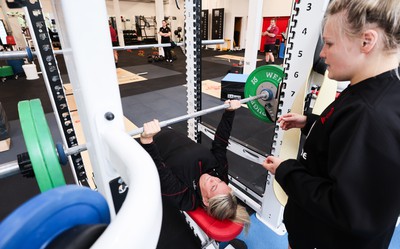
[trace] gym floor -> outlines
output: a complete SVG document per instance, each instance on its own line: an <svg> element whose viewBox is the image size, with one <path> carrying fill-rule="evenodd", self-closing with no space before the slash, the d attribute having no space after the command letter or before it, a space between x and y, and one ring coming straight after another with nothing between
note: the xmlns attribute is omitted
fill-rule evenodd
<svg viewBox="0 0 400 249"><path fill-rule="evenodd" d="M147 56L154 52L150 49L144 49L144 56L140 56L139 50L125 51L120 51L118 67L135 74L148 72L143 76L148 80L119 85L124 115L137 126L141 126L144 122L154 119L164 120L186 114L186 71L185 56L179 48L175 48L177 59L173 64L162 61L149 63ZM0 164L16 160L16 155L26 151L18 118L17 103L22 100L40 98L55 142L61 141L61 136L58 130L49 99L41 74L39 80L27 81L22 77L18 79L10 79L0 85L0 101L6 113L10 124L11 146L10 150L0 153ZM254 118L246 108L240 108L231 135L263 153L268 153L270 149L268 142L273 132L273 127ZM27 200L40 192L34 179L28 179L18 175L0 179L0 199L2 204L0 210L0 221L16 208ZM159 248L176 248L177 244L181 248L198 248L198 242L186 225L180 214L170 207L164 206L163 232L160 236ZM287 236L278 236L263 224L252 214L251 218L252 222L248 235L240 234L238 238L244 240L249 248L287 248ZM220 55L237 56L244 56L243 51L231 52L225 52L210 50L202 50L202 80L210 80L218 82L231 70L233 64L239 61L215 57ZM240 177L245 184L256 192L262 193L266 174L265 170L261 166L247 163L243 169L243 161L234 159L230 166L232 170L231 174ZM202 109L222 104L221 100L207 94L202 94ZM221 112L204 115L202 121L214 127L218 124ZM66 68L62 56L58 54L57 59L60 72L64 83L69 82ZM400 248L400 229L398 228L394 236L390 249ZM69 166L63 168L67 183L74 183ZM171 126L176 129L186 134L186 123L182 122ZM263 56L260 52L258 66L263 65ZM203 136L203 143L209 143L208 139ZM222 243L221 249L227 244Z"/></svg>

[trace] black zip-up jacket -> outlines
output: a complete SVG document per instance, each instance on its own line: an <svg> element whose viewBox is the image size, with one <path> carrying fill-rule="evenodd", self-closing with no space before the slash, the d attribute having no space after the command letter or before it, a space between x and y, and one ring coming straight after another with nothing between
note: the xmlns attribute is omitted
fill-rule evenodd
<svg viewBox="0 0 400 249"><path fill-rule="evenodd" d="M171 32L171 29L168 27L160 27L159 32L163 33L167 33ZM161 43L170 43L171 41L171 37L167 37L161 36Z"/></svg>
<svg viewBox="0 0 400 249"><path fill-rule="evenodd" d="M379 249L388 248L400 210L400 82L394 70L365 80L345 89L337 99L318 117L309 117L307 125L303 130L308 135L299 160L286 160L277 169L276 178L289 197L284 213L284 222L288 231L290 243L293 249L311 248L324 249Z"/></svg>
<svg viewBox="0 0 400 249"><path fill-rule="evenodd" d="M169 129L164 130L154 137L154 142L150 144L142 144L143 148L148 152L153 159L158 170L163 198L168 200L176 207L181 210L186 211L193 210L202 205L202 198L199 185L200 176L205 173L216 176L228 184L228 166L226 154L229 139L233 121L235 115L235 111L225 111L217 128L211 149L207 148L203 145L196 143L184 135Z"/></svg>

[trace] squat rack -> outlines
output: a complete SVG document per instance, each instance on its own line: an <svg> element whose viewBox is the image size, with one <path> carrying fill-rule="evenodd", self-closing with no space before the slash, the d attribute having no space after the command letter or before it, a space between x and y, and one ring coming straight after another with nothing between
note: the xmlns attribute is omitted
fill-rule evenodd
<svg viewBox="0 0 400 249"><path fill-rule="evenodd" d="M92 24L98 32L98 39L106 41L101 43L97 50L89 49L81 44L83 37L77 31L79 22L68 16L67 12L71 13L76 8L89 10L98 5L94 0L88 1L83 5L76 1L58 0L53 2L62 29L61 38L67 46L65 54L68 70L75 89L78 109L81 113L83 129L88 140L87 144L96 175L96 182L100 192L104 193L111 207L113 206L110 182L122 176L124 180L130 178L126 168L111 164L111 162L122 162L123 154L129 154L126 148L136 147L123 135L122 112L119 93L108 85L117 81L113 70L111 50L110 44L106 43L108 37L106 25ZM295 99L304 94L304 86L311 68L313 53L317 39L320 30L320 26L316 19L322 19L328 1L311 0L307 1L303 0L293 3L293 12L290 24L290 35L285 56L285 69L286 77L283 83L282 94L280 98L282 105L280 110L285 112L293 110ZM235 188L235 193L255 210L260 219L277 233L284 233L285 231L282 221L282 214L283 208L275 196L272 184L274 176L268 175L265 193L260 199L260 203L252 201L247 195L252 193L239 188ZM201 66L200 60L201 56L199 38L195 35L187 35L186 40L187 45L188 99L188 113L201 109ZM277 128L275 134L273 154L278 156L284 146L283 131ZM205 130L200 123L200 119L189 120L188 129L189 137L198 141L198 135L199 127ZM111 130L121 132L119 139L130 146L124 148L106 132ZM185 6L189 12L194 9L199 9L199 2L186 1ZM41 55L40 61L42 69L49 67L48 61L49 57ZM36 2L29 11L40 17L41 11ZM92 14L98 18L93 20L101 20L105 12L103 6L99 6L99 13ZM37 38L43 37L39 21L33 22L37 26L31 30L38 30ZM189 15L188 23L201 23L196 19L202 15ZM62 82L59 78L48 77L49 73L46 71L47 85L51 84L51 81ZM97 67L90 65L89 58L104 62ZM38 43L34 44L45 52L52 52L49 48ZM115 117L111 120L106 120L104 114L108 112L112 112ZM188 30L185 34L199 30L189 25ZM93 78L99 71L105 73L93 80L88 78ZM261 155L257 161L258 163L265 157ZM107 159L101 154L108 152ZM103 103L106 98L112 101ZM50 86L49 94L54 91ZM293 43L296 33L296 44ZM74 32L66 32L66 30L74 30ZM118 167L117 173L113 167ZM93 89L102 88L93 92ZM117 147L121 151L115 151Z"/></svg>
<svg viewBox="0 0 400 249"><path fill-rule="evenodd" d="M106 230L93 246L93 248L109 248L113 247L130 248L140 248L155 247L159 239L149 234L159 233L161 226L161 217L162 213L160 187L157 171L151 158L125 131L124 126L121 102L112 51L112 47L109 41L108 20L105 2L101 3L95 0L80 1L76 0L53 0L52 4L60 30L60 38L63 44L64 57L71 81L85 136L94 173L96 177L96 186L98 190L106 199L110 210L112 221ZM64 98L56 98L64 95L61 79L45 25L41 6L39 1L22 1L8 1L9 7L23 8L27 14L30 29L34 31L34 37L36 52L59 128L64 134L64 143L71 147L77 145L68 108ZM127 193L123 206L119 209L118 216L116 206L119 195L118 188L125 183L132 189ZM82 166L83 174L78 174L77 182L81 185L87 185L87 178ZM72 166L80 156L80 152L69 157ZM105 113L112 113L113 118L106 118ZM84 42L95 38L96 43ZM132 228L132 223L126 221L132 221L136 224ZM87 31L89 26L91 30L90 35ZM99 62L94 65L93 61Z"/></svg>
<svg viewBox="0 0 400 249"><path fill-rule="evenodd" d="M279 100L278 116L284 113L293 112L302 113L304 109L304 105L305 93L308 88L308 78L312 69L315 50L319 36L321 32L321 25L329 0L294 0L292 6L292 11L289 25L288 40L285 53L284 62L284 77L281 88ZM264 192L261 196L243 184L230 174L229 179L236 196L254 210L258 219L276 233L282 235L286 233L286 229L283 223L283 213L286 202L286 195L279 185L274 181L274 176L268 172ZM288 131L284 131L276 124L272 145L271 155L278 156L282 159L297 158L300 140L300 131L295 129ZM266 156L234 139L230 139L228 149L238 155L257 164L261 164L265 160ZM213 139L215 131L202 124L198 123L196 125L204 134ZM195 94L199 95L202 93L196 92ZM190 96L187 97L190 103Z"/></svg>

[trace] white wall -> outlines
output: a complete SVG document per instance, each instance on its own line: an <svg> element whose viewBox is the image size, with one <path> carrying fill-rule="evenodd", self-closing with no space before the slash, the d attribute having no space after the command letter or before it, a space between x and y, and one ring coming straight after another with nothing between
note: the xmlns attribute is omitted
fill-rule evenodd
<svg viewBox="0 0 400 249"><path fill-rule="evenodd" d="M11 28L12 32L12 36L13 35L16 42L16 47L17 49L21 49L23 50L28 45L23 34L22 35L22 30L20 24L17 19L18 19L17 16L10 16L4 17L5 13L17 13L22 15L26 15L23 9L9 9L6 3L6 0L0 0L1 2L1 13L0 18L5 22L7 30ZM41 1L42 7L44 13L50 13L52 12L52 8L51 3L49 0L44 0L46 1Z"/></svg>
<svg viewBox="0 0 400 249"><path fill-rule="evenodd" d="M124 17L126 19L130 19L130 22L125 25L125 29L136 29L134 25L135 25L135 16L143 16L148 17L155 16L155 5L154 3L150 4L133 2L121 1L119 2L120 8L120 15ZM114 1L106 1L107 11L108 15L111 16L116 16L114 9L113 2Z"/></svg>
<svg viewBox="0 0 400 249"><path fill-rule="evenodd" d="M241 47L241 48L245 48L245 41L246 31L249 0L202 0L202 9L209 9L210 16L213 8L225 8L224 33L224 38L233 41L234 25L235 17L242 17ZM119 3L121 14L125 18L131 21L126 23L124 29L135 29L135 16L143 15L144 16L155 16L155 3L130 2L121 0ZM292 0L264 0L263 11L263 17L278 16L289 16L291 11ZM177 19L171 22L173 32L177 27L184 27L184 0L178 0L181 8L179 11L175 4L175 0L170 0L170 4L164 5L165 16L175 16ZM42 7L44 13L50 13L50 17L53 17L52 10L51 0L41 0ZM109 0L104 0L106 4L109 17L110 16L115 16L113 1ZM209 19L210 31L211 29L211 19ZM233 42L231 42L231 48L233 48ZM255 39L259 39L257 36ZM5 0L0 1L5 2Z"/></svg>
<svg viewBox="0 0 400 249"><path fill-rule="evenodd" d="M293 0L264 0L263 11L263 16L266 17L273 17L286 16L290 16L291 10L291 8Z"/></svg>
<svg viewBox="0 0 400 249"><path fill-rule="evenodd" d="M219 8L225 8L224 33L224 38L231 41L231 45L230 49L234 48L233 47L233 43L234 25L235 17L242 17L242 25L240 45L240 49L245 48L245 44L247 20L248 16L248 12L249 0L203 0L202 5L202 9L209 9L210 14L212 11L212 9ZM268 17L275 16L273 17L284 16L290 16L292 3L292 0L264 0L263 9L263 17ZM254 37L254 39L261 39L258 37ZM209 20L210 26L211 24L211 20Z"/></svg>
<svg viewBox="0 0 400 249"><path fill-rule="evenodd" d="M176 17L176 20L170 20L170 27L172 31L172 39L176 40L175 39L174 30L175 30L179 27L181 27L183 31L184 28L184 0L178 0L180 9L178 9L175 3L175 0L170 0L170 4L168 5L164 5L165 10L164 8L165 14L167 16ZM184 35L184 34L185 33L181 32L181 36Z"/></svg>

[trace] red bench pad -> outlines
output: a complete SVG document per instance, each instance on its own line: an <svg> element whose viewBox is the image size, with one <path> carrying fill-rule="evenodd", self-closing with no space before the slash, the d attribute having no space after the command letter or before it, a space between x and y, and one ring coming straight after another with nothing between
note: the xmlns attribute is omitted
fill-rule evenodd
<svg viewBox="0 0 400 249"><path fill-rule="evenodd" d="M187 213L205 233L211 238L217 241L222 242L226 242L231 240L237 237L241 232L243 228L243 224L236 223L229 220L225 220L221 221L214 218L207 214L207 212L201 207L200 207L193 211L187 211Z"/></svg>

